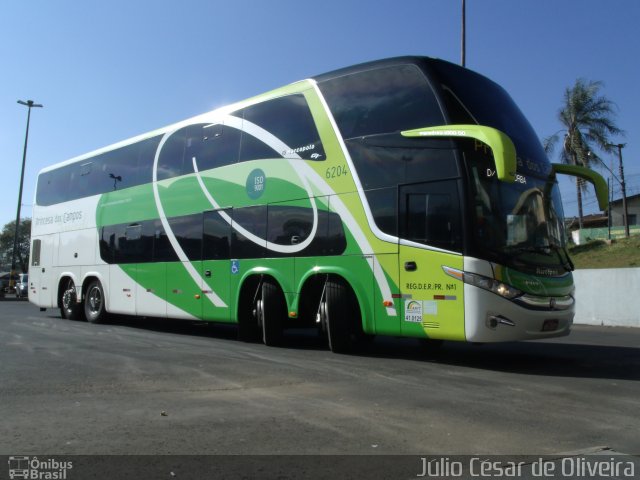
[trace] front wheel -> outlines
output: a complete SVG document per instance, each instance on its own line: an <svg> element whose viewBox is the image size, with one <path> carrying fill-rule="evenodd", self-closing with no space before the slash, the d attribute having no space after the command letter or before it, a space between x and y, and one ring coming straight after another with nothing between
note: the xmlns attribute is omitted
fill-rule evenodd
<svg viewBox="0 0 640 480"><path fill-rule="evenodd" d="M100 281L96 280L90 283L85 294L84 311L88 322L93 323L101 323L106 320L107 314L105 307L104 291Z"/></svg>

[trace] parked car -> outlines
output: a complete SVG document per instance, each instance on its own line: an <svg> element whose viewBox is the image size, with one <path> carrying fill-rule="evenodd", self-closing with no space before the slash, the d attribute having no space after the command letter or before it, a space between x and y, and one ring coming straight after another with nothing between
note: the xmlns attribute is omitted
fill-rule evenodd
<svg viewBox="0 0 640 480"><path fill-rule="evenodd" d="M16 298L24 298L28 297L28 274L19 274L18 280L16 284Z"/></svg>

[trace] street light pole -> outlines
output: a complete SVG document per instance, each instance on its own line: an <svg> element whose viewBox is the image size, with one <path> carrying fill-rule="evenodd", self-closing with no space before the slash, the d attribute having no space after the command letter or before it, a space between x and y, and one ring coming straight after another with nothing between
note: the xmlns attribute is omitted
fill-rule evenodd
<svg viewBox="0 0 640 480"><path fill-rule="evenodd" d="M42 108L43 105L34 103L33 99L26 101L18 100L17 103L28 107L28 113L26 130L22 162L17 209L15 226L14 241L12 254L11 275L11 279L15 275L16 263L16 255L18 240L18 232L19 228L21 207L23 187L24 175L26 160L31 110L33 108Z"/></svg>
<svg viewBox="0 0 640 480"><path fill-rule="evenodd" d="M462 0L462 15L461 38L461 66L464 67L466 66L466 4L465 0Z"/></svg>
<svg viewBox="0 0 640 480"><path fill-rule="evenodd" d="M611 211L611 207L610 207L612 200L612 187L611 182L612 184L611 178L607 178L607 183L609 202L609 206L607 210L608 220L608 240L611 241L611 222L612 218Z"/></svg>
<svg viewBox="0 0 640 480"><path fill-rule="evenodd" d="M617 147L618 151L619 163L619 168L620 178L619 182L621 186L623 207L623 221L625 229L625 237L630 238L630 231L628 219L628 213L626 193L626 186L624 178L624 172L622 156L622 150L627 144L608 144L608 146L613 147Z"/></svg>
<svg viewBox="0 0 640 480"><path fill-rule="evenodd" d="M617 147L618 149L620 179L615 175L612 169L613 165L609 167L597 156L592 157L599 161L603 167L605 167L610 173L613 179L615 179L621 186L623 205L623 221L625 228L625 235L628 239L630 232L628 221L628 213L626 197L626 186L624 178L624 171L621 151L627 144L605 144L609 147ZM613 202L613 186L611 186L611 193L610 202ZM587 155L591 156L593 154L589 151ZM610 215L611 207L609 207L609 217Z"/></svg>
<svg viewBox="0 0 640 480"><path fill-rule="evenodd" d="M620 175L621 179L621 184L623 204L624 216L625 235L628 239L630 236L630 230L628 218L628 211L626 193L626 186L624 178L624 174L622 156L622 149L626 144L618 144L619 166Z"/></svg>

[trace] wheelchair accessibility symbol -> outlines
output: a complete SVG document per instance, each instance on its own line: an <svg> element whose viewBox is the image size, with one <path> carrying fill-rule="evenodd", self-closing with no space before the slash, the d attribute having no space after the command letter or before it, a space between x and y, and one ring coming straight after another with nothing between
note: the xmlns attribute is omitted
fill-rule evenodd
<svg viewBox="0 0 640 480"><path fill-rule="evenodd" d="M239 272L239 260L231 260L231 273L234 274L238 274Z"/></svg>

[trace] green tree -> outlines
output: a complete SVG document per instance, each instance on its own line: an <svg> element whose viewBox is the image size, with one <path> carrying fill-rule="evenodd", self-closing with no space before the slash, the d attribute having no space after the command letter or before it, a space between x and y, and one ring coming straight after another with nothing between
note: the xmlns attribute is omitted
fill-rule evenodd
<svg viewBox="0 0 640 480"><path fill-rule="evenodd" d="M30 246L31 219L25 218L20 221L18 232L18 241L16 253L16 269L19 273L28 271ZM4 225L0 237L0 260L5 269L9 270L11 266L15 231L15 220Z"/></svg>
<svg viewBox="0 0 640 480"><path fill-rule="evenodd" d="M595 150L600 150L608 153L612 152L610 135L620 135L624 133L614 124L615 104L599 92L604 85L599 81L588 81L579 77L573 86L566 89L564 95L563 103L558 113L558 119L564 128L544 140L545 149L550 156L553 152L554 148L560 139L560 134L564 134L560 159L563 163L588 167L602 162ZM586 181L577 178L576 185L578 207L579 225L582 229L583 219L582 193L586 191Z"/></svg>

